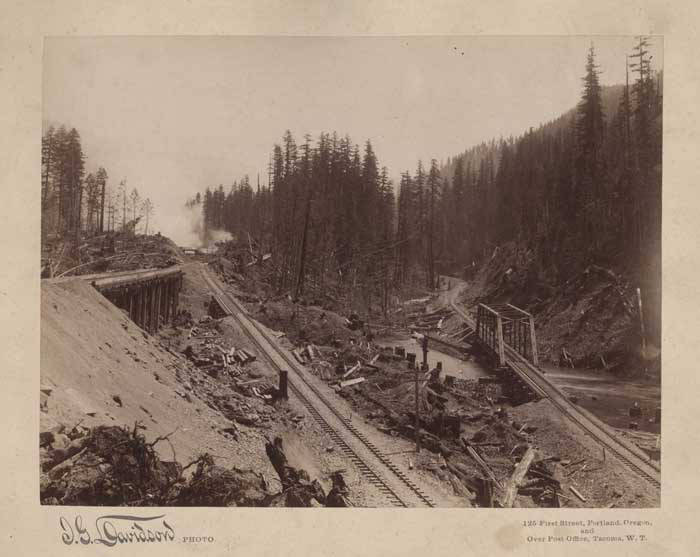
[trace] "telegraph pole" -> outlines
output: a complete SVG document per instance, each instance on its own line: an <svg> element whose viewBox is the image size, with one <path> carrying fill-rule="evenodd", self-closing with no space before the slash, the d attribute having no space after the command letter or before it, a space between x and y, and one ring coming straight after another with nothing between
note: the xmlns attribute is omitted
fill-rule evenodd
<svg viewBox="0 0 700 557"><path fill-rule="evenodd" d="M421 449L420 426L420 418L419 377L419 366L415 365L415 424L416 453L419 454ZM421 342L423 353L423 360L420 368L422 372L426 371L428 367L427 359L428 349L428 339L426 335L423 335Z"/></svg>
<svg viewBox="0 0 700 557"><path fill-rule="evenodd" d="M414 374L415 396L415 415L414 426L416 446L416 454L420 454L420 436L419 432L420 428L419 407L419 366L414 363Z"/></svg>

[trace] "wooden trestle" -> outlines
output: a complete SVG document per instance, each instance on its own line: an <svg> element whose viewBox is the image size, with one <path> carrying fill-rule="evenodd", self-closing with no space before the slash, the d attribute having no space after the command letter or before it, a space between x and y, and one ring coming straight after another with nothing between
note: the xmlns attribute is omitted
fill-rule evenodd
<svg viewBox="0 0 700 557"><path fill-rule="evenodd" d="M131 319L142 328L149 332L156 332L162 324L169 322L176 316L179 302L179 295L182 287L183 273L178 267L160 270L140 271L129 273L120 273L116 275L96 275L89 277L91 284L107 298L118 307L126 311Z"/></svg>

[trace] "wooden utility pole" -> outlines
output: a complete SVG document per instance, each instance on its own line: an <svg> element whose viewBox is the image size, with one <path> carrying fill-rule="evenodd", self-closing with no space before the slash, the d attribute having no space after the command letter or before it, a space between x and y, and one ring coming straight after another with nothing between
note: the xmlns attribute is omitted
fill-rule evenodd
<svg viewBox="0 0 700 557"><path fill-rule="evenodd" d="M419 366L414 363L414 374L415 396L415 411L414 428L414 432L416 444L416 453L419 454L421 449L420 444L420 436L419 432L420 428L419 407L419 371L418 373Z"/></svg>
<svg viewBox="0 0 700 557"><path fill-rule="evenodd" d="M288 399L288 370L279 370L279 380L278 397L284 399Z"/></svg>
<svg viewBox="0 0 700 557"><path fill-rule="evenodd" d="M420 426L420 406L419 367L415 365L415 372L414 376L415 382L415 429L416 449L416 453L419 454L421 449ZM423 335L421 343L423 354L423 360L420 368L422 372L426 372L428 365L427 361L428 347L428 336Z"/></svg>

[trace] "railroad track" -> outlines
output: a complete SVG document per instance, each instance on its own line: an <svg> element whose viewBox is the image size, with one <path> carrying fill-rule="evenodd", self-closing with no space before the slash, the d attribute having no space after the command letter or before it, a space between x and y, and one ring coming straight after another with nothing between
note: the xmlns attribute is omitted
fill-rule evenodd
<svg viewBox="0 0 700 557"><path fill-rule="evenodd" d="M288 377L288 387L307 409L314 419L336 444L347 458L357 467L359 471L388 501L393 506L408 507L411 501L407 501L406 492L418 503L430 507L435 507L434 502L418 486L351 422L351 419L339 412L333 402L305 377L306 372L296 363L256 321L248 317L248 312L236 299L225 292L215 279L211 277L206 269L202 268L203 277L214 293L218 303L225 311L236 319L251 340L258 348L260 352L276 370L287 369L291 371ZM383 476L379 469L388 470L394 479L394 485ZM358 442L361 447L353 446L353 441Z"/></svg>
<svg viewBox="0 0 700 557"><path fill-rule="evenodd" d="M658 488L660 487L660 467L649 460L641 450L620 441L615 435L608 431L606 426L596 417L574 404L553 384L548 380L527 360L510 346L505 344L506 363L517 374L539 395L550 400L555 407L581 428L590 436L631 470ZM476 328L473 319L452 300L450 304L457 314L471 327Z"/></svg>

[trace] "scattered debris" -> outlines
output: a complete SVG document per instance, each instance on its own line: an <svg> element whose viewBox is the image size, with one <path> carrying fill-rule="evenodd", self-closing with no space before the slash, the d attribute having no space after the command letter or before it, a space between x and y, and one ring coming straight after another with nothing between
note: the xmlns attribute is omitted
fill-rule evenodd
<svg viewBox="0 0 700 557"><path fill-rule="evenodd" d="M356 385L365 381L365 377L361 377L359 378L358 378L346 381L341 381L339 384L341 388L343 388L349 386Z"/></svg>
<svg viewBox="0 0 700 557"><path fill-rule="evenodd" d="M574 495L583 502L586 502L586 498L573 486L569 486L569 488Z"/></svg>

